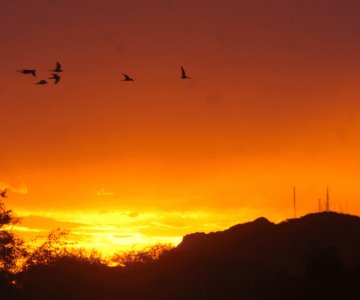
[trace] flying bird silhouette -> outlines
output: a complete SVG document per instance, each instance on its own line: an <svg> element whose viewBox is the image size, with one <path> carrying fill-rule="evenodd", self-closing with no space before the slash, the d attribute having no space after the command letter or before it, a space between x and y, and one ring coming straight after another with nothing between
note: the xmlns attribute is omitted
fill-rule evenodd
<svg viewBox="0 0 360 300"><path fill-rule="evenodd" d="M58 62L57 61L55 69L51 70L48 71L59 73L57 72L63 72L61 64Z"/></svg>
<svg viewBox="0 0 360 300"><path fill-rule="evenodd" d="M124 79L121 80L124 81L133 81L135 80L128 75L123 73Z"/></svg>
<svg viewBox="0 0 360 300"><path fill-rule="evenodd" d="M58 74L54 73L53 72L52 77L47 78L49 79L53 79L54 80L54 84L57 84L60 80L61 78Z"/></svg>
<svg viewBox="0 0 360 300"><path fill-rule="evenodd" d="M36 76L36 70L32 69L22 69L24 70L19 70L17 71L23 74L32 74L35 78Z"/></svg>
<svg viewBox="0 0 360 300"><path fill-rule="evenodd" d="M7 195L8 189L3 189L5 190L0 191L0 197L3 198L7 198Z"/></svg>
<svg viewBox="0 0 360 300"><path fill-rule="evenodd" d="M181 66L181 79L191 79L191 77L187 76L184 68Z"/></svg>
<svg viewBox="0 0 360 300"><path fill-rule="evenodd" d="M47 81L45 80L41 80L38 82L33 84L43 85L47 84Z"/></svg>

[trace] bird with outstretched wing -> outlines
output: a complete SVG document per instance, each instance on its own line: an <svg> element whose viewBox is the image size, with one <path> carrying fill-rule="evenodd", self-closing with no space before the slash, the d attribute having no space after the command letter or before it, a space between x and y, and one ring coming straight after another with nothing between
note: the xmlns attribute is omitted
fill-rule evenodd
<svg viewBox="0 0 360 300"><path fill-rule="evenodd" d="M181 66L181 79L191 79L191 77L187 76L185 69Z"/></svg>
<svg viewBox="0 0 360 300"><path fill-rule="evenodd" d="M18 72L19 72L26 75L28 74L32 74L35 78L36 76L36 70L32 69L21 69L23 70L18 70Z"/></svg>
<svg viewBox="0 0 360 300"><path fill-rule="evenodd" d="M128 75L123 73L124 79L123 77L122 81L133 81L135 80Z"/></svg>
<svg viewBox="0 0 360 300"><path fill-rule="evenodd" d="M60 80L61 78L58 74L54 73L53 72L52 77L47 78L50 79L54 80L54 84L57 84Z"/></svg>

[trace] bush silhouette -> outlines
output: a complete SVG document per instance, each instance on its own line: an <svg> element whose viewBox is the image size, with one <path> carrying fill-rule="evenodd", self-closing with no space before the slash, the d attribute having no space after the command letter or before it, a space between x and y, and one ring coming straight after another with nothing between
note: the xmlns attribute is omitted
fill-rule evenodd
<svg viewBox="0 0 360 300"><path fill-rule="evenodd" d="M17 224L19 220L13 213L11 210L7 209L4 202L6 191L0 191L0 195L3 195L0 198L0 295L3 296L9 297L13 290L14 274L15 273L20 270L21 266L20 265L27 253L24 244L23 240L13 233L11 226Z"/></svg>

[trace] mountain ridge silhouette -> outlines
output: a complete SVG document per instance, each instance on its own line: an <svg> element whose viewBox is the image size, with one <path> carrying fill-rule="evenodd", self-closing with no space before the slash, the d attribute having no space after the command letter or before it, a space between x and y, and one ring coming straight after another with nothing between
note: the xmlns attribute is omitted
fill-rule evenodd
<svg viewBox="0 0 360 300"><path fill-rule="evenodd" d="M306 255L307 251L316 248L326 249L331 248L337 248L341 253L345 264L351 264L360 261L360 217L346 214L342 214L334 212L322 212L309 214L297 219L291 219L275 224L262 217L250 222L235 225L224 231L212 232L207 234L203 233L196 233L185 235L182 241L174 250L176 252L185 252L189 255L198 251L211 255L211 253L218 255L233 254L247 256L265 256L272 252L271 260L280 263L282 259L288 261L289 256L297 260L301 259L300 255ZM284 254L287 258L280 256L277 254Z"/></svg>

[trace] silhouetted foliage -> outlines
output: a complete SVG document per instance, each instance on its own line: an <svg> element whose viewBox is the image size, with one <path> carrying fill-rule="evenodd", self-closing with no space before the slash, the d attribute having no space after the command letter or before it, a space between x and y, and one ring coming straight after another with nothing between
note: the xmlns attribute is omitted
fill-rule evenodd
<svg viewBox="0 0 360 300"><path fill-rule="evenodd" d="M17 237L11 230L11 225L18 223L19 219L14 216L11 210L8 210L5 205L0 198L0 270L12 271L16 266L16 261L18 257L22 254L23 248L22 249L23 244L22 240Z"/></svg>
<svg viewBox="0 0 360 300"><path fill-rule="evenodd" d="M29 248L27 257L23 264L23 269L30 268L35 265L46 265L51 263L61 257L67 254L66 242L61 239L68 233L58 228L49 233L47 237L43 243L39 246L35 248Z"/></svg>
<svg viewBox="0 0 360 300"><path fill-rule="evenodd" d="M13 233L12 226L18 223L19 219L15 216L11 210L7 209L2 199L6 199L6 190L4 191L0 191L0 259L0 295L4 297L4 296L9 297L13 289L12 283L13 277L14 272L18 271L20 267L19 264L26 255L26 251L23 240Z"/></svg>
<svg viewBox="0 0 360 300"><path fill-rule="evenodd" d="M139 250L134 250L126 251L119 253L115 254L111 259L112 263L118 266L122 266L127 267L136 265L140 264L144 264L153 262L159 259L163 255L173 249L173 246L169 244L158 244L147 248Z"/></svg>

